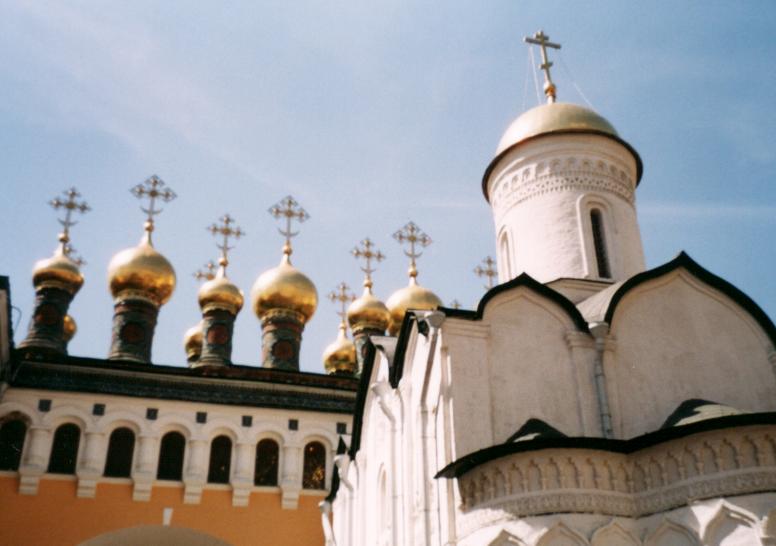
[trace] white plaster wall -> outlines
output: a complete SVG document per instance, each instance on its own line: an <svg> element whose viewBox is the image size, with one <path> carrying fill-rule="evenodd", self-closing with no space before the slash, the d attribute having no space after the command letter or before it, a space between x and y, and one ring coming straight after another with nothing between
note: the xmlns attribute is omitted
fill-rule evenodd
<svg viewBox="0 0 776 546"><path fill-rule="evenodd" d="M547 282L561 277L582 278L598 278L589 226L587 201L595 202L604 214L604 228L613 280L619 280L644 270L644 257L634 203L635 197L636 163L631 153L622 145L611 139L596 135L571 134L546 136L521 144L504 156L492 172L487 185L496 228L499 281L504 282L525 272L541 282ZM510 241L507 253L503 252L500 240L502 233L507 233Z"/></svg>
<svg viewBox="0 0 776 546"><path fill-rule="evenodd" d="M627 294L619 303L611 327L611 332L616 341L616 350L607 354L606 368L610 387L616 389L615 400L620 401L614 411L615 432L625 439L657 429L681 402L693 398L705 399L737 408L743 411L775 411L776 375L769 357L774 350L760 326L742 309L726 296L702 283L686 271L681 270L642 285Z"/></svg>
<svg viewBox="0 0 776 546"><path fill-rule="evenodd" d="M567 332L576 330L571 319L555 304L524 287L498 296L489 302L483 317L490 327L489 368L490 409L494 443L477 446L481 448L503 442L530 418L539 418L570 436L582 435L584 428L577 372L566 337ZM459 420L456 425L460 432L459 438L481 424L473 421L467 422Z"/></svg>

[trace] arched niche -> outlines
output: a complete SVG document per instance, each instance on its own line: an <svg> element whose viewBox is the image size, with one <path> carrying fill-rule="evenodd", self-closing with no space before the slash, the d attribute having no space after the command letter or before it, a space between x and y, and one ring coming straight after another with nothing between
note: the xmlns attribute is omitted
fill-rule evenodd
<svg viewBox="0 0 776 546"><path fill-rule="evenodd" d="M81 543L77 546L114 546L118 544L125 546L147 546L152 544L156 546L178 546L184 544L188 546L231 546L230 544L207 534L191 529L176 527L143 525L109 532L98 536Z"/></svg>

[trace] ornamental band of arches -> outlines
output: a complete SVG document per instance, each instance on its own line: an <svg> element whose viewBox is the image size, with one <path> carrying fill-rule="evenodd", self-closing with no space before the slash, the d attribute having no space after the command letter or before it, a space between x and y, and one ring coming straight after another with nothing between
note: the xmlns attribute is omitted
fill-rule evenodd
<svg viewBox="0 0 776 546"><path fill-rule="evenodd" d="M150 500L150 484L146 487L147 495L137 494L138 479L152 482L156 480L182 482L189 488L190 482L198 482L199 490L206 484L230 485L241 490L240 500L234 499L234 505L246 505L252 488L281 486L295 490L324 491L329 484L327 469L331 463L331 439L320 434L308 434L301 443L301 460L297 472L282 472L282 450L287 443L277 431L258 432L249 438L235 436L235 431L223 426L212 427L206 438L194 437L187 425L172 421L161 424L158 429L146 430L125 415L109 416L104 425L97 430L90 426L80 410L69 412L64 408L55 415L46 414L42 419L34 419L31 412L16 402L0 410L0 471L20 473L20 493L35 494L40 474L77 475L79 479L78 496L94 496L97 480L116 478L134 479L136 486L135 500ZM199 502L199 494L190 495L186 492L186 502ZM296 484L285 483L290 478L299 478ZM246 483L245 477L251 474L253 479ZM196 472L197 465L203 472Z"/></svg>

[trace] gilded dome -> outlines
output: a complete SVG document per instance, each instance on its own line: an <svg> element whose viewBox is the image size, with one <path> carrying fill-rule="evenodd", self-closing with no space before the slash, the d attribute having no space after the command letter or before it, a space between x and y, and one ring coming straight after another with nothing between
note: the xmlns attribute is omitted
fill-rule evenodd
<svg viewBox="0 0 776 546"><path fill-rule="evenodd" d="M323 362L326 373L331 374L346 374L353 375L357 368L356 350L353 342L346 337L344 323L340 328L339 334L336 340L327 346L323 353Z"/></svg>
<svg viewBox="0 0 776 546"><path fill-rule="evenodd" d="M215 278L203 284L199 291L198 296L199 305L203 311L209 307L215 307L225 309L236 315L242 307L244 302L244 297L241 290L224 276L220 275Z"/></svg>
<svg viewBox="0 0 776 546"><path fill-rule="evenodd" d="M546 104L530 109L518 117L508 128L502 137L497 148L496 155L499 155L509 147L533 137L549 133L564 132L587 132L602 133L609 136L618 137L617 131L607 120L592 110L570 103L556 103Z"/></svg>
<svg viewBox="0 0 776 546"><path fill-rule="evenodd" d="M202 323L201 322L187 330L184 336L184 347L188 361L190 362L198 360L201 354L203 341Z"/></svg>
<svg viewBox="0 0 776 546"><path fill-rule="evenodd" d="M68 314L65 314L63 322L63 338L66 344L72 339L77 332L77 325L75 320Z"/></svg>
<svg viewBox="0 0 776 546"><path fill-rule="evenodd" d="M300 313L306 323L312 317L316 309L318 300L317 290L310 279L290 264L285 255L280 265L261 274L255 282L252 288L251 295L252 307L257 316L261 318L269 311L275 309L291 310Z"/></svg>
<svg viewBox="0 0 776 546"><path fill-rule="evenodd" d="M76 263L72 260L59 249L52 257L37 262L33 269L33 283L35 287L54 287L63 289L73 295L83 286L84 279Z"/></svg>
<svg viewBox="0 0 776 546"><path fill-rule="evenodd" d="M174 290L176 282L175 272L169 261L152 247L146 238L138 246L121 251L112 258L108 268L108 276L110 289L114 298L119 297L124 291L136 291L152 300L158 305L162 305L169 300Z"/></svg>
<svg viewBox="0 0 776 546"><path fill-rule="evenodd" d="M390 312L384 303L372 294L370 287L366 287L361 297L353 301L349 306L347 310L347 318L350 325L351 329L368 328L383 331L387 329L391 319Z"/></svg>
<svg viewBox="0 0 776 546"><path fill-rule="evenodd" d="M434 310L438 307L443 305L440 299L431 291L417 284L412 277L409 285L393 293L386 303L386 305L389 310L391 319L389 329L390 335L397 335L407 310Z"/></svg>

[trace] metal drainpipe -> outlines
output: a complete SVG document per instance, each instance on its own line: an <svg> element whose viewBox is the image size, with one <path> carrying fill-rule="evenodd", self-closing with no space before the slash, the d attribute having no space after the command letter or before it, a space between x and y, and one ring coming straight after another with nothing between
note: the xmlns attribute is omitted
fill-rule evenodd
<svg viewBox="0 0 776 546"><path fill-rule="evenodd" d="M605 339L609 331L609 325L605 322L593 322L589 324L589 329L595 340L594 372L596 391L598 402L601 425L604 438L613 438L612 420L607 393L605 372L603 365L603 356L605 345Z"/></svg>

